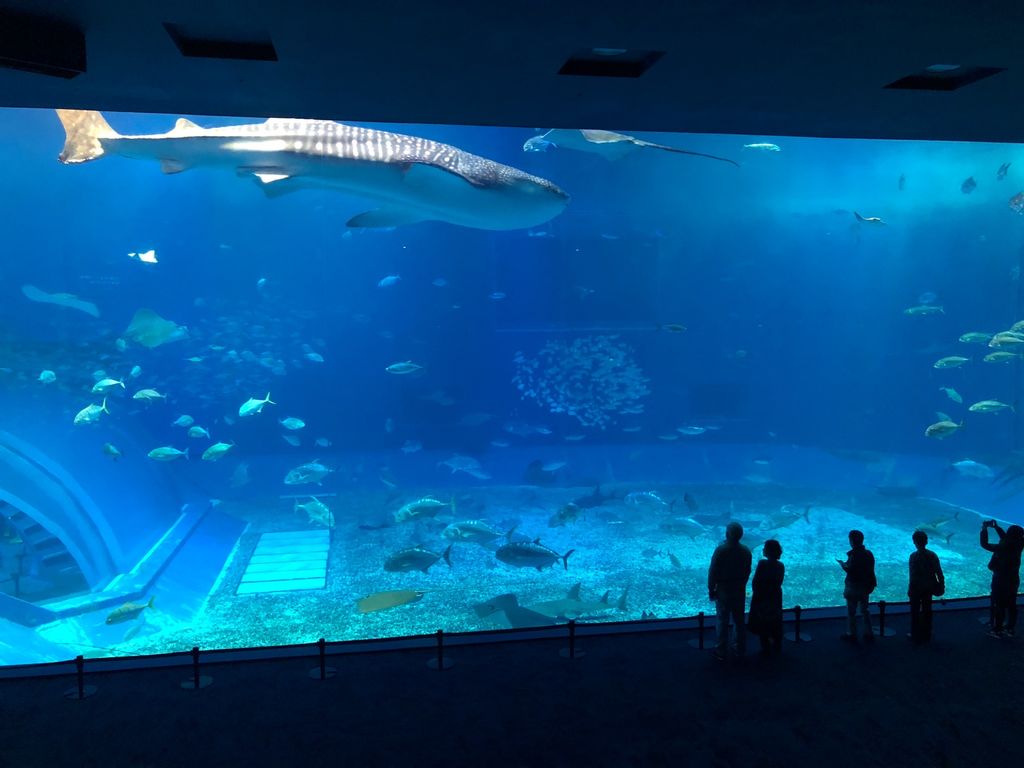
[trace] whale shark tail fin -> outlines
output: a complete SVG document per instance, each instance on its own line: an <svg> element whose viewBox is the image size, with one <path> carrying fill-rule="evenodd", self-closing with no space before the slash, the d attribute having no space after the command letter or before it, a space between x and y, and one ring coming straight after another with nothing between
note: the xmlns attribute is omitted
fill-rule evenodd
<svg viewBox="0 0 1024 768"><path fill-rule="evenodd" d="M58 157L63 164L73 164L87 162L101 157L105 152L100 139L120 137L118 133L114 131L99 111L57 109L56 111L66 133L66 140L62 151Z"/></svg>

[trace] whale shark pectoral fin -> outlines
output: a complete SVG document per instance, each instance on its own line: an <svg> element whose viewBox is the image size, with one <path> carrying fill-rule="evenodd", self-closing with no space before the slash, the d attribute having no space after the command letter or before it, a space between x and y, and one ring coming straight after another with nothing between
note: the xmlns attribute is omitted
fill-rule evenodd
<svg viewBox="0 0 1024 768"><path fill-rule="evenodd" d="M175 131L190 130L194 129L199 130L200 126L184 117L180 117L175 123L173 130Z"/></svg>
<svg viewBox="0 0 1024 768"><path fill-rule="evenodd" d="M297 183L296 178L288 174L284 169L276 167L257 167L241 166L236 169L238 176L250 176L269 198L277 197L296 190L302 186Z"/></svg>
<svg viewBox="0 0 1024 768"><path fill-rule="evenodd" d="M422 215L413 211L397 208L380 208L355 215L347 221L346 226L352 228L380 228L395 227L420 222L426 220Z"/></svg>
<svg viewBox="0 0 1024 768"><path fill-rule="evenodd" d="M239 177L251 176L264 183L269 183L286 179L291 178L291 176L283 167L267 165L269 166L237 166L236 173Z"/></svg>
<svg viewBox="0 0 1024 768"><path fill-rule="evenodd" d="M169 158L161 159L161 169L164 174L174 174L179 173L187 169L186 165L180 161Z"/></svg>
<svg viewBox="0 0 1024 768"><path fill-rule="evenodd" d="M282 181L291 178L289 175L280 173L257 172L253 174L262 184L267 185Z"/></svg>
<svg viewBox="0 0 1024 768"><path fill-rule="evenodd" d="M287 182L282 180L274 183L258 183L258 185L264 193L266 197L273 199L297 190L303 187L295 181Z"/></svg>

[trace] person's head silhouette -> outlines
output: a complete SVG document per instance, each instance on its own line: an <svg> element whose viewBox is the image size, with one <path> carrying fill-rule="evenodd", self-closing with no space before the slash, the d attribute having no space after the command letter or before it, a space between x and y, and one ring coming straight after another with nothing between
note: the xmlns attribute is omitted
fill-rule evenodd
<svg viewBox="0 0 1024 768"><path fill-rule="evenodd" d="M726 527L725 535L726 541L734 543L739 542L743 535L743 529L741 524L737 522L730 522Z"/></svg>

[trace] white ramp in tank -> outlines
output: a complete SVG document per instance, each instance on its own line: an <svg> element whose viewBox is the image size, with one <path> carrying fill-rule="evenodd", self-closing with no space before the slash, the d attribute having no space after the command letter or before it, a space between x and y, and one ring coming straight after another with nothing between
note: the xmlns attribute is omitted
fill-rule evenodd
<svg viewBox="0 0 1024 768"><path fill-rule="evenodd" d="M262 535L243 575L236 594L247 594L299 590L321 589L325 587L330 534L328 529L266 533Z"/></svg>

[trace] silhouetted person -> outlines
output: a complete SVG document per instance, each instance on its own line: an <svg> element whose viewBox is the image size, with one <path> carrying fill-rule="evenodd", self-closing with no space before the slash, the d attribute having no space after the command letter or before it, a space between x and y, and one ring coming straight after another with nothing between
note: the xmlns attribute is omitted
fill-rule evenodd
<svg viewBox="0 0 1024 768"><path fill-rule="evenodd" d="M917 549L909 557L909 576L908 595L910 603L911 631L908 637L916 644L923 644L930 641L932 632L932 597L945 591L944 578L938 556L932 551L927 549L928 537L924 531L916 530L911 537Z"/></svg>
<svg viewBox="0 0 1024 768"><path fill-rule="evenodd" d="M749 628L759 636L761 653L780 652L783 630L783 609L782 586L786 569L780 560L782 553L781 543L771 538L763 544L764 559L759 561L752 580L752 593L749 615Z"/></svg>
<svg viewBox="0 0 1024 768"><path fill-rule="evenodd" d="M864 618L865 628L863 637L865 642L873 642L874 638L869 611L869 597L877 585L875 574L873 554L864 545L864 534L858 530L850 530L848 537L851 548L848 552L846 562L836 559L846 574L843 594L847 604L848 630L840 637L845 640L856 643L858 637L856 616L858 609Z"/></svg>
<svg viewBox="0 0 1024 768"><path fill-rule="evenodd" d="M751 572L752 557L750 549L740 543L743 533L742 525L731 521L726 527L725 541L715 549L708 573L709 598L715 602L717 621L716 632L717 638L715 656L720 660L725 660L728 643L730 617L735 627L735 639L734 650L737 657L742 657L745 652L745 634L744 615L746 586Z"/></svg>
<svg viewBox="0 0 1024 768"><path fill-rule="evenodd" d="M997 638L1014 637L1017 614L1017 595L1020 584L1019 572L1021 560L1021 554L1024 549L1024 528L1018 525L1012 525L1004 532L995 520L983 521L980 533L980 545L992 553L988 566L992 573L991 589L992 625L989 634ZM999 543L993 544L989 543L988 531L991 527L999 535Z"/></svg>

